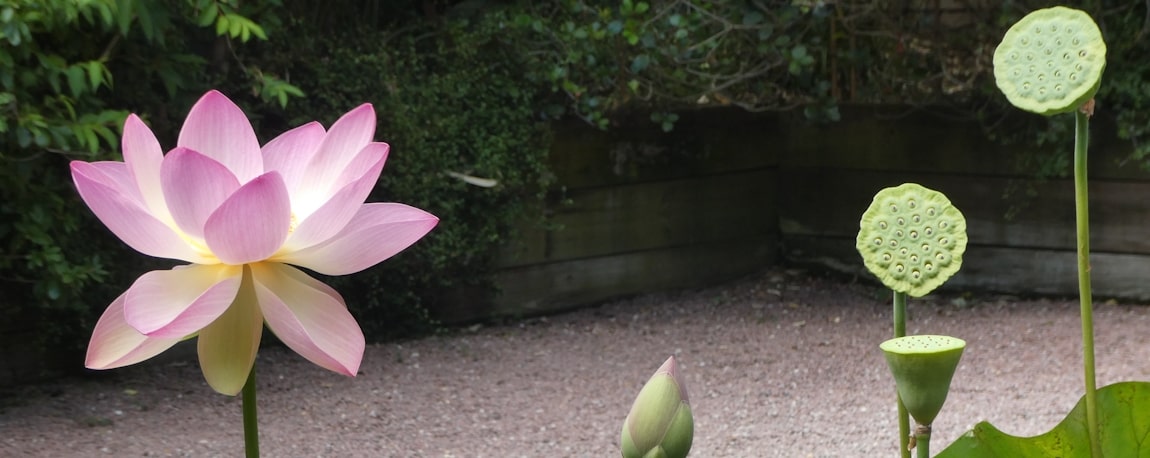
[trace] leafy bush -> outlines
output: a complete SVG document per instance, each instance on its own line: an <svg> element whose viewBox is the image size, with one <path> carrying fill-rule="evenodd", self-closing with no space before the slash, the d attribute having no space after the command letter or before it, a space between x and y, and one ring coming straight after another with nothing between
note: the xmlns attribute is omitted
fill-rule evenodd
<svg viewBox="0 0 1150 458"><path fill-rule="evenodd" d="M517 44L532 63L530 78L560 96L545 107L550 115L574 114L603 129L609 126L613 114L635 110L654 110L651 119L669 131L678 117L665 111L693 107L734 105L752 111L789 109L805 105L808 118L833 121L839 117L830 91L832 75L827 70L834 48L826 38L835 10L822 2L770 2L763 4L738 1L626 1L618 2L553 1L524 4L507 13L511 25L525 32Z"/></svg>
<svg viewBox="0 0 1150 458"><path fill-rule="evenodd" d="M339 34L302 33L282 42L264 58L271 67L282 68L309 96L282 113L285 124L294 125L316 117L330 123L336 116L365 101L374 103L381 124L376 138L391 144L391 155L371 200L398 201L414 205L437 215L442 221L432 233L406 252L364 273L332 280L346 295L371 340L407 335L432 329L426 312L464 299L468 306L481 306L491 300L493 263L496 250L549 184L545 164L549 143L546 126L535 111L538 90L522 78L523 60L507 42L507 32L498 21L487 17L474 22L453 21L441 26L413 27L398 37L372 28L347 30ZM460 180L459 175L495 180L495 187L481 187ZM324 56L300 59L299 55Z"/></svg>
<svg viewBox="0 0 1150 458"><path fill-rule="evenodd" d="M220 80L220 72L202 71L211 61L193 49L212 49L203 45L267 36L263 28L247 16L258 15L278 2L270 1L240 9L235 1L190 0L171 2L114 1L22 0L0 4L0 93L0 302L0 333L20 332L19 339L34 338L41 347L55 346L69 356L82 349L97 315L149 263L133 254L101 226L80 201L72 185L68 167L69 160L118 160L119 131L129 108L151 119L161 133L173 137L170 111L181 111L205 88ZM299 91L279 80L245 70L246 84L267 99L279 101Z"/></svg>
<svg viewBox="0 0 1150 458"><path fill-rule="evenodd" d="M1065 145L1072 132L1062 121L1017 116L994 87L990 58L1005 28L1029 11L1059 3L1088 11L1098 22L1110 46L1098 114L1117 137L1131 141L1129 160L1150 169L1150 117L1145 109L1150 95L1144 79L1150 68L1143 57L1150 49L1148 17L1150 5L1138 1L1112 5L1090 1L1068 2L1029 0L1002 2L959 1L940 6L875 1L841 2L782 0L768 2L669 0L607 2L586 0L554 0L543 2L523 2L493 11L524 32L514 45L530 60L528 76L555 94L544 108L549 115L573 114L606 129L618 113L650 111L652 121L672 129L675 110L728 105L753 110L786 110L800 107L807 118L818 121L836 121L840 103L897 104L981 123L990 139L1017 147L1018 170L1041 178L1067 175L1070 163L1058 145Z"/></svg>
<svg viewBox="0 0 1150 458"><path fill-rule="evenodd" d="M536 93L519 79L516 55L496 42L501 30L494 23L440 27L434 20L391 39L382 28L327 37L331 24L361 11L355 8L335 9L303 3L284 10L278 1L185 0L172 2L102 1L80 2L58 0L11 2L0 8L0 33L10 46L0 48L0 225L1 319L6 323L24 323L20 331L37 336L40 348L54 347L71 356L82 350L98 313L140 273L160 266L126 248L100 225L77 197L68 174L68 160L117 160L119 129L128 111L142 114L165 145L171 145L187 108L207 87L222 87L257 120L262 139L287 127L317 118L327 122L365 100L375 101L381 119L380 138L391 140L395 153L372 200L399 200L431 210L445 220L430 239L393 262L341 281L373 340L431 330L426 305L443 302L449 293L481 300L493 292L487 279L496 246L509 232L513 219L544 189L547 134L533 110ZM488 177L499 183L493 188L479 188L452 177L448 172ZM279 35L285 17L294 26L311 26L308 34ZM304 92L280 76L291 74L313 95L287 103ZM412 19L411 11L398 15L375 6L376 15ZM307 15L301 23L293 15L314 10L336 13ZM270 38L274 41L255 46L238 43ZM329 53L325 67L308 66Z"/></svg>

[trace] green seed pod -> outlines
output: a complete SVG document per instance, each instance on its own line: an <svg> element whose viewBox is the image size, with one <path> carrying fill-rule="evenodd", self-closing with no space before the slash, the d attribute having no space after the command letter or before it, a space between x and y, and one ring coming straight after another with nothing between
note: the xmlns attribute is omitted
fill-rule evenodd
<svg viewBox="0 0 1150 458"><path fill-rule="evenodd" d="M856 246L867 268L878 277L883 284L894 291L904 292L913 297L922 297L942 284L959 270L967 243L966 222L961 212L941 193L913 183L907 183L896 187L883 189L875 195L871 204L862 216Z"/></svg>
<svg viewBox="0 0 1150 458"><path fill-rule="evenodd" d="M916 335L897 338L885 341L880 346L885 355L889 367L895 379L899 396L916 422L922 425L931 425L945 402L953 375L961 357L966 342L955 337L932 335Z"/></svg>
<svg viewBox="0 0 1150 458"><path fill-rule="evenodd" d="M1106 46L1098 26L1086 12L1065 7L1052 7L1031 12L1010 28L994 52L993 61L995 79L999 88L1013 105L1021 109L1043 115L1051 115L1073 111L1093 98L1099 87L1106 62Z"/></svg>

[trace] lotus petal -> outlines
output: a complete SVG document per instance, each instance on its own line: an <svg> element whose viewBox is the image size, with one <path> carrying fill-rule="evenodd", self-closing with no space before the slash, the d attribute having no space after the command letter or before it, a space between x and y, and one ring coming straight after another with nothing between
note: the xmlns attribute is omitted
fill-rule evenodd
<svg viewBox="0 0 1150 458"><path fill-rule="evenodd" d="M228 198L208 219L205 225L205 241L212 252L224 263L236 265L264 260L276 252L282 245L288 234L291 223L290 201L282 179L277 172L270 172L247 183Z"/></svg>
<svg viewBox="0 0 1150 458"><path fill-rule="evenodd" d="M364 104L347 113L334 123L329 130L319 150L311 160L302 187L310 192L326 193L330 191L349 164L372 140L376 126L376 118L374 110L370 104Z"/></svg>
<svg viewBox="0 0 1150 458"><path fill-rule="evenodd" d="M182 232L203 240L205 223L211 214L240 187L239 181L224 165L212 158L187 148L177 148L166 156L161 167L161 184L166 202L174 221Z"/></svg>
<svg viewBox="0 0 1150 458"><path fill-rule="evenodd" d="M209 385L218 392L228 395L235 395L242 389L253 366L262 336L263 321L254 291L250 270L245 267L239 292L232 306L223 314L199 333L198 342L198 354L202 372Z"/></svg>
<svg viewBox="0 0 1150 458"><path fill-rule="evenodd" d="M335 290L293 267L276 263L259 263L251 266L255 281L255 291L268 326L284 344L315 364L335 372L351 376L357 373L365 347L365 339L359 326L348 310L343 300Z"/></svg>
<svg viewBox="0 0 1150 458"><path fill-rule="evenodd" d="M143 203L124 193L97 165L74 160L71 164L73 180L83 200L104 225L121 240L135 250L147 255L163 258L179 259L191 262L205 262L209 260L194 249L173 229L159 220L144 207Z"/></svg>
<svg viewBox="0 0 1150 458"><path fill-rule="evenodd" d="M344 275L360 271L395 255L427 234L438 222L438 218L420 209L397 203L372 203L363 205L342 231L323 243L279 256L271 260L298 265L328 275Z"/></svg>
<svg viewBox="0 0 1150 458"><path fill-rule="evenodd" d="M176 145L195 150L212 158L223 164L243 183L263 173L264 169L258 140L250 123L240 108L218 91L212 90L205 94L191 109L182 127Z"/></svg>
<svg viewBox="0 0 1150 458"><path fill-rule="evenodd" d="M317 122L310 122L281 134L265 145L262 149L265 171L277 171L283 177L286 187L293 191L301 187L303 179L307 172L307 167L322 143L326 133L322 125Z"/></svg>
<svg viewBox="0 0 1150 458"><path fill-rule="evenodd" d="M137 189L150 212L162 221L167 222L170 218L161 185L161 166L164 156L160 145L153 132L133 113L125 121L122 143L122 151L125 163L130 171Z"/></svg>
<svg viewBox="0 0 1150 458"><path fill-rule="evenodd" d="M215 320L228 308L235 298L240 285L241 267L216 264L183 266L168 270L148 272L138 278L126 293L124 308L124 318L127 323L141 333L154 337L181 338L195 333Z"/></svg>
<svg viewBox="0 0 1150 458"><path fill-rule="evenodd" d="M365 148L348 169L357 171L355 176L347 180L345 185L333 195L326 198L326 202L313 212L303 213L297 208L296 217L302 219L285 244L285 249L296 250L317 244L330 238L343 229L357 213L378 179L385 162L388 148L385 144L375 143Z"/></svg>
<svg viewBox="0 0 1150 458"><path fill-rule="evenodd" d="M94 329L87 351L85 366L91 369L111 369L141 362L161 353L181 340L177 338L165 338L145 336L128 324L124 318L125 293L116 298L100 317Z"/></svg>

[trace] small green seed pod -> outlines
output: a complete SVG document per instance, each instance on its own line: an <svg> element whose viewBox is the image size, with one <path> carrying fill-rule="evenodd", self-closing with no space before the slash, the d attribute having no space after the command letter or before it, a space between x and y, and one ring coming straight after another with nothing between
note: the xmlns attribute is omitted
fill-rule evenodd
<svg viewBox="0 0 1150 458"><path fill-rule="evenodd" d="M953 376L965 347L965 341L954 337L933 335L914 335L887 340L880 345L896 383L899 396L916 422L922 425L931 425L945 402Z"/></svg>
<svg viewBox="0 0 1150 458"><path fill-rule="evenodd" d="M993 61L995 79L998 87L1012 104L1021 109L1046 116L1074 111L1093 98L1099 87L1106 62L1106 46L1098 26L1086 12L1065 7L1054 7L1033 11L1014 24L1007 32L994 52Z"/></svg>

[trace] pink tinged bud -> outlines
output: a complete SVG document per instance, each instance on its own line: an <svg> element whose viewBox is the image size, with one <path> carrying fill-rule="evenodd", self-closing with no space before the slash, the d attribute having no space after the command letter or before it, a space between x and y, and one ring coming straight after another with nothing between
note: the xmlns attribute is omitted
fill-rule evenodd
<svg viewBox="0 0 1150 458"><path fill-rule="evenodd" d="M693 439L693 420L687 390L679 371L674 355L663 364L642 388L625 421L622 432L621 443L622 457L627 458L683 458L688 455Z"/></svg>

